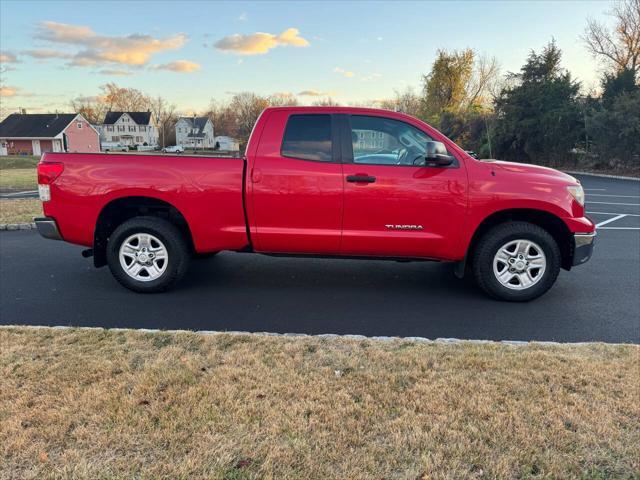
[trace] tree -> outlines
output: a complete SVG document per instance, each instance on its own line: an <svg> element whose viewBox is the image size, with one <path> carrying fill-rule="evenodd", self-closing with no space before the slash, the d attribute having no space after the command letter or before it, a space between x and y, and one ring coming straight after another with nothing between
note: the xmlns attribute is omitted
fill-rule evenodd
<svg viewBox="0 0 640 480"><path fill-rule="evenodd" d="M474 50L468 48L462 51L455 51L438 50L437 57L429 74L423 77L423 99L425 116L438 125L438 116L444 112L455 113L464 113L474 110L481 110L490 106L491 100L491 92L495 91L499 76L499 65L495 57L479 56Z"/></svg>
<svg viewBox="0 0 640 480"><path fill-rule="evenodd" d="M504 88L495 102L495 109L497 118L495 147L500 156L520 161L532 161L544 163L558 162L563 160L568 156L571 149L583 138L584 122L578 101L579 83L572 80L571 75L561 68L561 52L552 40L539 55L533 50L519 74L511 74L512 86Z"/></svg>
<svg viewBox="0 0 640 480"><path fill-rule="evenodd" d="M437 53L437 57L429 74L423 77L424 106L427 117L432 118L437 118L441 113L446 111L453 112L461 110L467 94L467 87L472 77L475 53L472 49L449 52L440 48ZM436 119L433 123L438 123Z"/></svg>
<svg viewBox="0 0 640 480"><path fill-rule="evenodd" d="M584 43L593 56L602 60L616 71L628 69L638 73L640 69L640 0L619 0L609 13L615 20L616 24L613 30L593 19L589 19L583 39Z"/></svg>
<svg viewBox="0 0 640 480"><path fill-rule="evenodd" d="M593 111L588 123L588 132L593 141L596 151L599 155L600 163L611 163L617 160L630 167L635 168L637 174L640 156L640 87L632 92L625 91L613 99L607 108L601 108Z"/></svg>
<svg viewBox="0 0 640 480"><path fill-rule="evenodd" d="M606 105L610 105L616 97L625 92L634 92L640 88L636 83L635 72L632 70L625 68L614 74L610 73L605 73L601 84L603 92L602 97L603 103Z"/></svg>
<svg viewBox="0 0 640 480"><path fill-rule="evenodd" d="M395 95L393 99L384 100L379 103L380 107L386 109L400 112L417 117L420 117L422 110L422 102L420 96L416 94L412 87L408 87L403 91L395 91Z"/></svg>
<svg viewBox="0 0 640 480"><path fill-rule="evenodd" d="M105 115L108 111L150 111L151 101L149 97L139 90L131 88L118 87L115 83L108 83L100 87L101 93L93 97L79 97L70 101L70 106L75 113L81 113L91 124L99 124L103 122Z"/></svg>
<svg viewBox="0 0 640 480"><path fill-rule="evenodd" d="M175 104L169 104L163 97L159 96L149 100L149 107L159 132L160 136L160 146L164 148L167 144L166 131L174 124L177 119L175 114L176 110Z"/></svg>

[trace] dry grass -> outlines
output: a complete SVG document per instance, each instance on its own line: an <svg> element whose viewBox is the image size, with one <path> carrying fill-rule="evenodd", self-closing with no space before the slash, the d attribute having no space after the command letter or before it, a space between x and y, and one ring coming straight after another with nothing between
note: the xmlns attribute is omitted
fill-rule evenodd
<svg viewBox="0 0 640 480"><path fill-rule="evenodd" d="M36 168L10 168L8 169L0 169L0 189L6 191L37 190L37 173Z"/></svg>
<svg viewBox="0 0 640 480"><path fill-rule="evenodd" d="M298 479L579 478L583 479L638 478L640 463L639 347L635 346L526 346L361 341L234 335L206 335L123 331L31 329L0 328L0 478L156 479L233 479L276 478Z"/></svg>
<svg viewBox="0 0 640 480"><path fill-rule="evenodd" d="M25 168L35 168L40 160L40 156L14 155L10 155L8 156L0 156L0 170L8 169Z"/></svg>
<svg viewBox="0 0 640 480"><path fill-rule="evenodd" d="M34 217L43 216L42 203L39 199L0 199L0 224L15 223L32 222Z"/></svg>

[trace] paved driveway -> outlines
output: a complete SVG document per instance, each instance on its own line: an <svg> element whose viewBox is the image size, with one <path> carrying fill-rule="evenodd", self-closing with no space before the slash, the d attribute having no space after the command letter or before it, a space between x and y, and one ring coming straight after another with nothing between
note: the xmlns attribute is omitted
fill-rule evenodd
<svg viewBox="0 0 640 480"><path fill-rule="evenodd" d="M211 259L194 262L186 279L174 291L159 295L138 295L119 287L106 268L97 270L80 255L81 247L45 240L32 231L0 232L0 324L62 325L178 329L232 330L256 331L438 337L454 337L463 339L640 342L640 182L583 177L588 199L588 210L600 226L596 252L592 260L570 272L561 271L557 284L542 298L526 304L511 304L490 300L468 279L460 281L453 277L450 266L433 263L401 263L377 261L273 258L259 255L224 253Z"/></svg>

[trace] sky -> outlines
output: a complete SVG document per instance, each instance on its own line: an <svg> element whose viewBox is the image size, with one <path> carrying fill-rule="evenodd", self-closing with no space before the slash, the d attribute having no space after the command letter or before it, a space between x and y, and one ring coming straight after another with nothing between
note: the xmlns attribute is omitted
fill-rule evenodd
<svg viewBox="0 0 640 480"><path fill-rule="evenodd" d="M329 96L343 103L369 102L394 96L394 91L420 87L422 75L427 74L438 50L472 48L481 54L496 57L503 73L519 70L531 50L540 51L553 37L563 52L563 64L588 90L598 86L599 65L588 53L579 39L589 17L607 22L610 3L602 1L458 1L448 2L410 1L342 1L226 2L161 0L149 1L110 1L0 0L0 107L7 112L21 107L32 113L69 110L70 99L99 95L99 86L109 82L138 89L153 96L164 96L185 113L205 111L211 100L224 101L238 91L252 91L259 94L294 93L304 104Z"/></svg>

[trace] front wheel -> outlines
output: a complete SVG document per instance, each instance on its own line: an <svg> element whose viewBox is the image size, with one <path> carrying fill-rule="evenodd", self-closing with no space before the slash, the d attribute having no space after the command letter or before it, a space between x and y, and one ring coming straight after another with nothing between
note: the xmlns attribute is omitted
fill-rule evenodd
<svg viewBox="0 0 640 480"><path fill-rule="evenodd" d="M473 272L479 286L492 297L503 300L520 302L532 300L544 294L555 282L559 273L561 262L560 250L555 240L547 231L536 225L525 222L512 222L495 226L481 237L473 256Z"/></svg>
<svg viewBox="0 0 640 480"><path fill-rule="evenodd" d="M140 216L132 218L118 226L109 239L107 246L107 262L114 277L124 286L136 292L149 293L164 291L177 282L186 272L190 257L189 251L181 233L173 224L161 218Z"/></svg>

